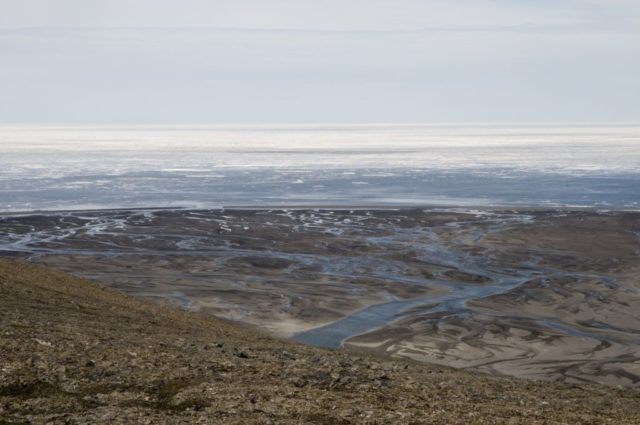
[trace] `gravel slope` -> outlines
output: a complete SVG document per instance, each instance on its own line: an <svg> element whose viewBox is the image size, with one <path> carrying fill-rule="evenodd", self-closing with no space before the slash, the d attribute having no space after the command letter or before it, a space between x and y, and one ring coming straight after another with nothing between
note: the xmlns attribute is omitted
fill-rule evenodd
<svg viewBox="0 0 640 425"><path fill-rule="evenodd" d="M473 424L640 423L640 392L602 387L544 383L470 373L421 364L375 358L352 353L327 351L272 339L236 324L136 299L64 273L19 262L0 260L0 424L27 423L174 423L301 424L398 423Z"/></svg>

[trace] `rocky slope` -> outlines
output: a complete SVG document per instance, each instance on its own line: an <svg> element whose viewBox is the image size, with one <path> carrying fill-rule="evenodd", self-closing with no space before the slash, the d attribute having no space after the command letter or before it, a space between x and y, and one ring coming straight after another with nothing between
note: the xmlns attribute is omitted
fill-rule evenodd
<svg viewBox="0 0 640 425"><path fill-rule="evenodd" d="M237 324L136 299L64 273L19 262L0 260L0 424L29 423L181 423L294 424L473 423L547 424L560 423L640 423L640 393L629 390L528 381L477 374L409 362L385 360L355 353L326 351L269 338Z"/></svg>

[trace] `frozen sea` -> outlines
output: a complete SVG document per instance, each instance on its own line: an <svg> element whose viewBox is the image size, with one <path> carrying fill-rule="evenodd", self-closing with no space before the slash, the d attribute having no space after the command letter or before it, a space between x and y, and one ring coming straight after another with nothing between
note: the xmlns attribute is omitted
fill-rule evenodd
<svg viewBox="0 0 640 425"><path fill-rule="evenodd" d="M640 209L640 124L601 124L453 125L299 125L205 126L0 126L0 211L9 212L43 210L161 207L216 208L226 206L426 206L593 207L607 209Z"/></svg>

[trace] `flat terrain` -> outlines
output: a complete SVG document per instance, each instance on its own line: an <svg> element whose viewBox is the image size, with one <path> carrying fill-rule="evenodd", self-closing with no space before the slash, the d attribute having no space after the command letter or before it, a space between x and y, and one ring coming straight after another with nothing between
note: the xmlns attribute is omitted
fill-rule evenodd
<svg viewBox="0 0 640 425"><path fill-rule="evenodd" d="M293 338L308 344L356 351L526 378L572 383L593 382L615 386L640 387L640 212L538 210L534 211L441 209L333 210L292 209L254 210L224 210L155 210L72 212L0 217L0 248L4 254L61 269L137 296L161 301L261 328L276 337Z"/></svg>
<svg viewBox="0 0 640 425"><path fill-rule="evenodd" d="M0 423L105 424L131 423L342 424L358 423L371 424L566 424L632 424L640 422L640 392L583 384L543 383L467 372L403 360L394 360L339 351L331 351L274 339L249 328L212 317L137 299L61 272L19 262L0 259Z"/></svg>

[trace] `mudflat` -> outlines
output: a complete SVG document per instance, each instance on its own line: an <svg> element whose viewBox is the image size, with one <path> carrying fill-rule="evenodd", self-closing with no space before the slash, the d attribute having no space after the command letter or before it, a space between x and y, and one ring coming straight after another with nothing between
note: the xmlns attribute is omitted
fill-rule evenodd
<svg viewBox="0 0 640 425"><path fill-rule="evenodd" d="M266 210L228 209L224 210L162 210L74 212L5 216L0 219L1 248L4 255L52 266L136 296L178 305L182 308L252 325L279 337L291 338L308 344L420 361L514 376L571 383L593 382L630 387L640 387L640 217L640 213L619 211L412 209L280 209Z"/></svg>

